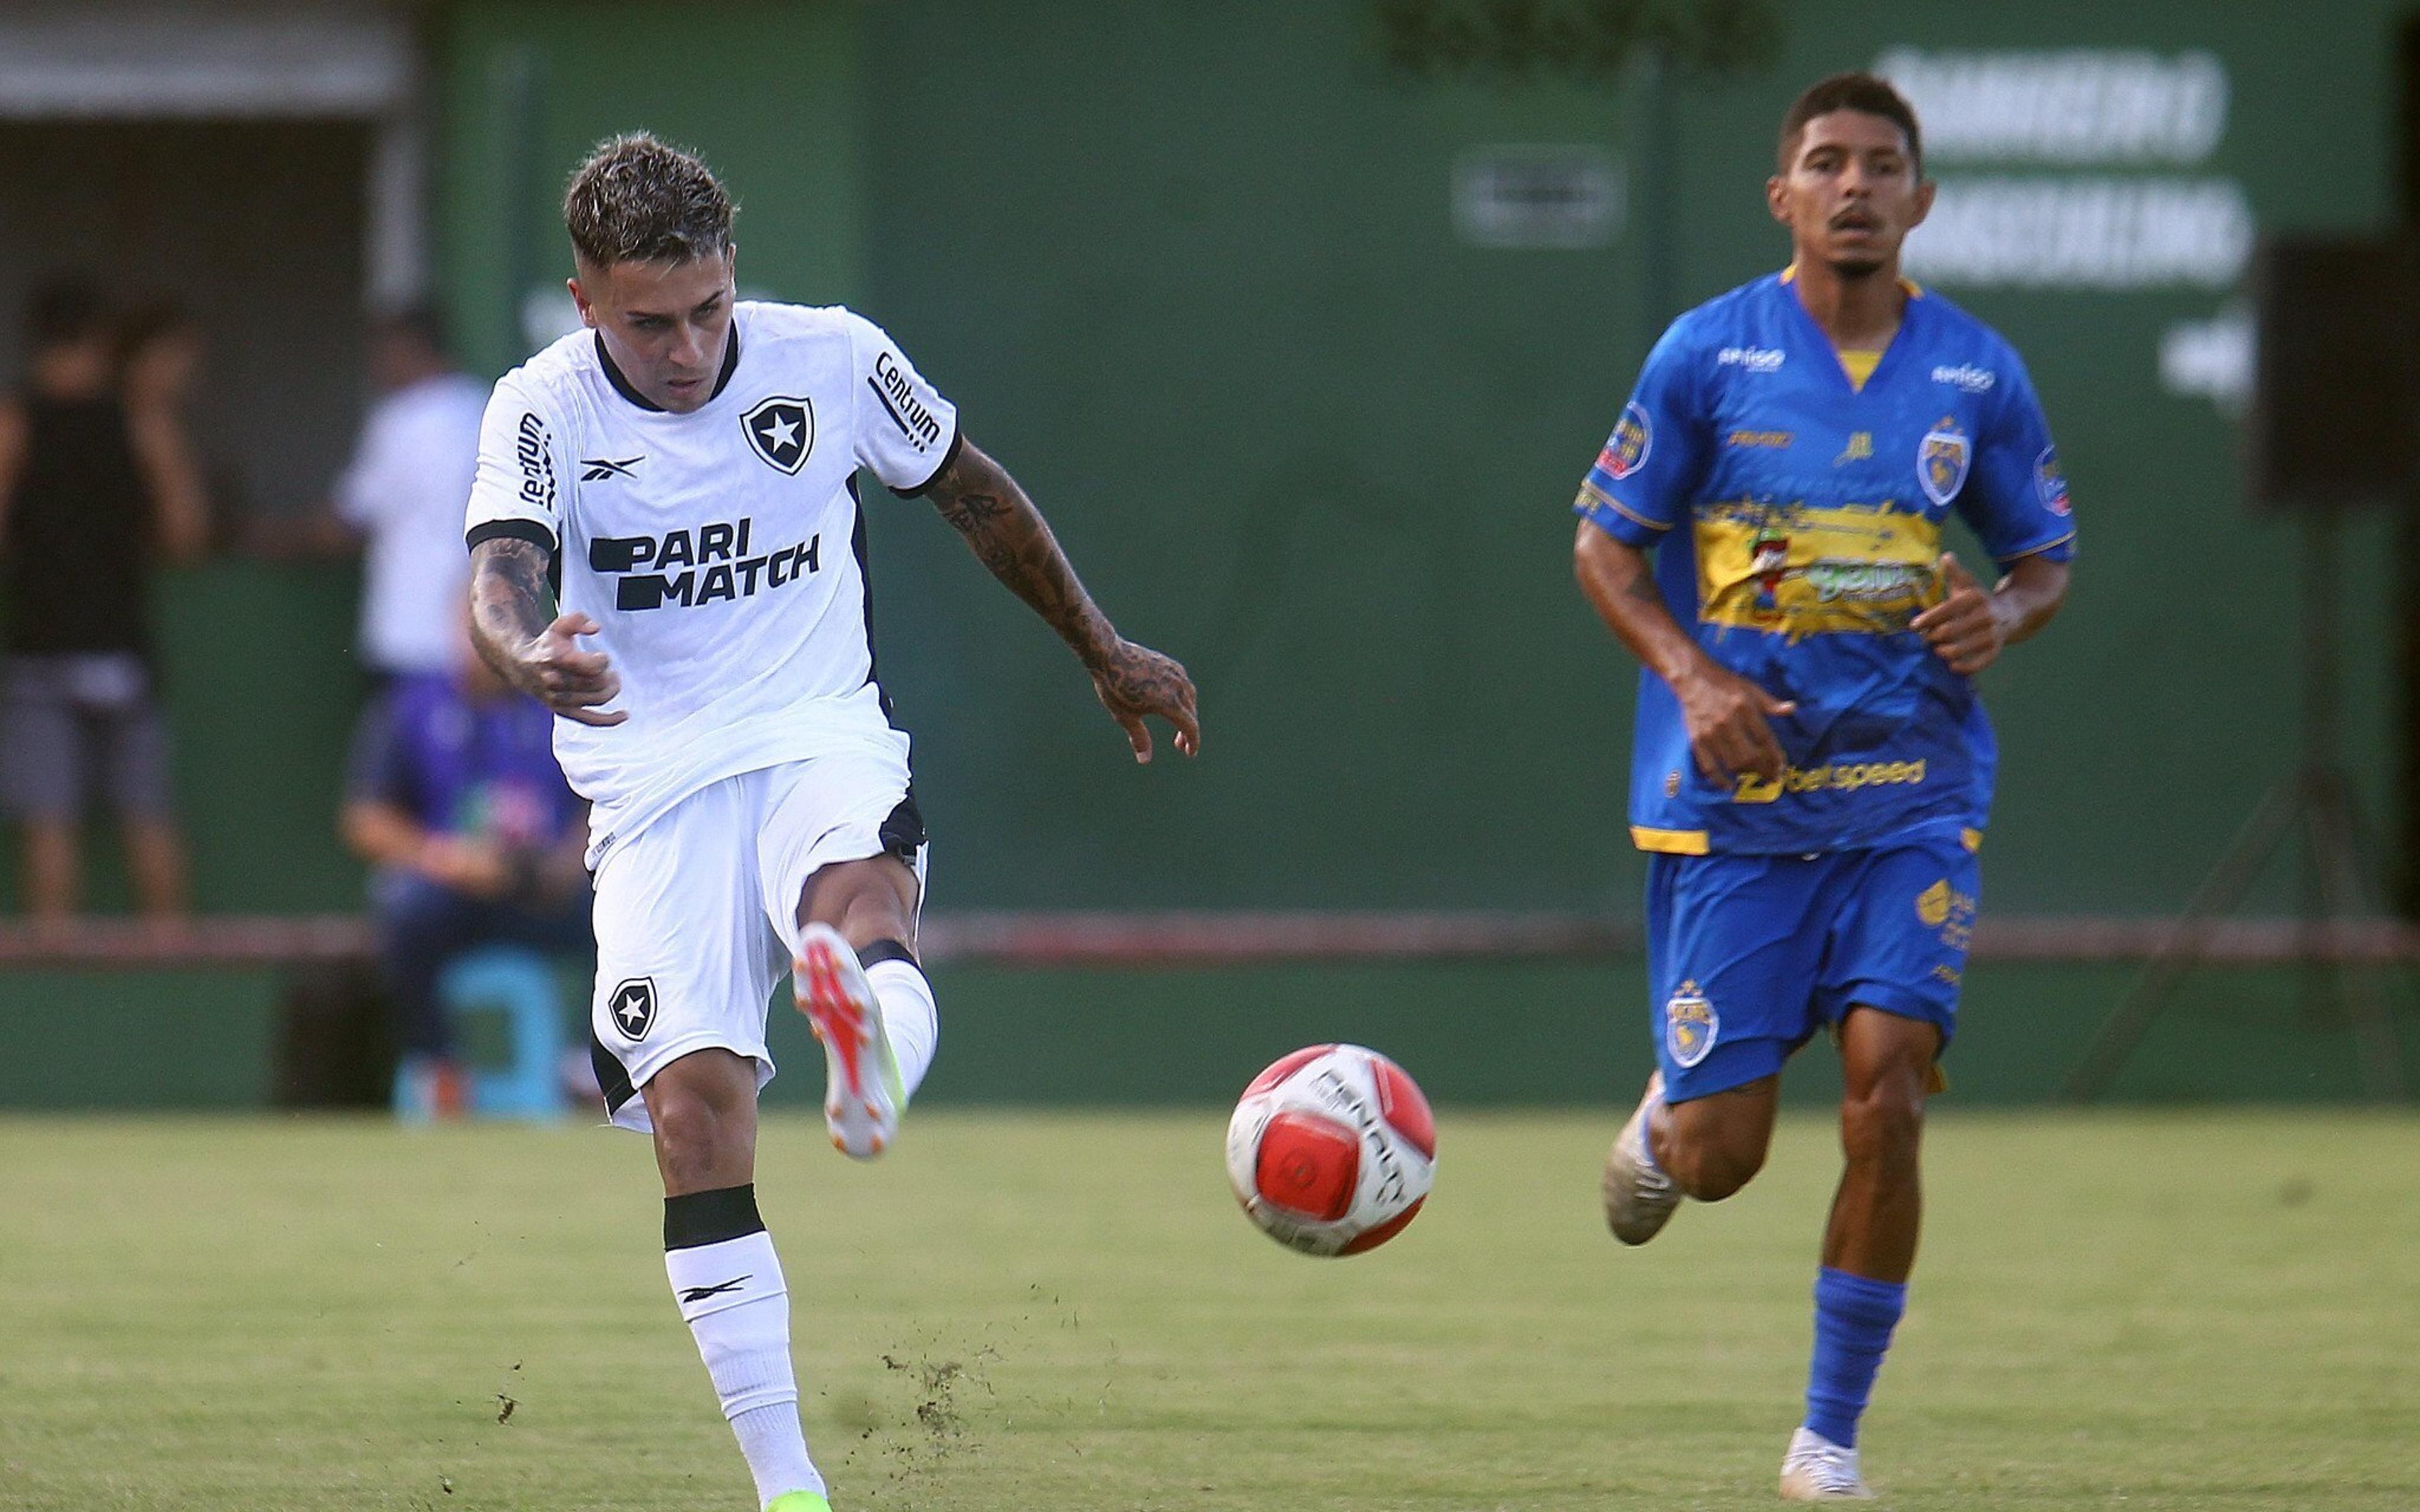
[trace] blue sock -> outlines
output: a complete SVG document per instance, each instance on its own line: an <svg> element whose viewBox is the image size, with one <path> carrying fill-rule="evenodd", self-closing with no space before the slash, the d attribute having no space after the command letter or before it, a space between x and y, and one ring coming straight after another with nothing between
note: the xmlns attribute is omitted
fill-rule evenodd
<svg viewBox="0 0 2420 1512"><path fill-rule="evenodd" d="M1858 1423L1896 1325L1903 1313L1907 1286L1866 1278L1827 1267L1820 1269L1814 1290L1815 1311L1814 1342L1807 1384L1806 1427L1841 1447L1855 1447Z"/></svg>

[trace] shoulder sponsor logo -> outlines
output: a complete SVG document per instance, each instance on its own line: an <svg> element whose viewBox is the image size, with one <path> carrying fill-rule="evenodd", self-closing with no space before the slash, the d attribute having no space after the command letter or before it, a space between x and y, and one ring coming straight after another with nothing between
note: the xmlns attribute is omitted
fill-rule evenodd
<svg viewBox="0 0 2420 1512"><path fill-rule="evenodd" d="M1785 430L1743 430L1730 431L1726 440L1727 447L1786 450L1792 442L1794 433Z"/></svg>
<svg viewBox="0 0 2420 1512"><path fill-rule="evenodd" d="M551 517L555 514L556 487L549 433L545 423L535 412L525 412L519 424L515 454L522 475L520 493L523 501Z"/></svg>
<svg viewBox="0 0 2420 1512"><path fill-rule="evenodd" d="M1749 347L1725 347L1716 353L1717 366L1738 366L1748 372L1761 374L1779 371L1786 360L1786 353L1782 349Z"/></svg>
<svg viewBox="0 0 2420 1512"><path fill-rule="evenodd" d="M2072 514L2068 483L2056 456L2055 446L2046 446L2040 455L2036 467L2038 493L2044 507L2054 514L2063 517Z"/></svg>
<svg viewBox="0 0 2420 1512"><path fill-rule="evenodd" d="M647 458L643 455L618 460L601 457L582 458L582 481L591 483L615 478L634 478L633 469Z"/></svg>
<svg viewBox="0 0 2420 1512"><path fill-rule="evenodd" d="M1627 404L1607 442L1598 456L1597 465L1617 481L1628 478L1642 468L1652 450L1652 426L1648 414L1637 401Z"/></svg>
<svg viewBox="0 0 2420 1512"><path fill-rule="evenodd" d="M1968 393L1982 393L1990 391L1997 381L1994 370L1962 363L1957 365L1939 365L1931 371L1931 381L1953 386Z"/></svg>
<svg viewBox="0 0 2420 1512"><path fill-rule="evenodd" d="M1947 507L1965 483L1973 454L1969 440L1952 417L1945 417L1938 426L1925 434L1920 443L1917 460L1918 480L1925 494L1935 505Z"/></svg>
<svg viewBox="0 0 2420 1512"><path fill-rule="evenodd" d="M819 570L819 534L763 554L752 554L752 517L673 530L660 536L597 537L589 542L588 565L594 573L617 577L614 607L622 611L650 610L674 603L685 609L749 597L785 586Z"/></svg>
<svg viewBox="0 0 2420 1512"><path fill-rule="evenodd" d="M608 1001L608 1011L617 1031L625 1038L634 1041L643 1040L652 1027L657 1016L658 1001L655 984L650 978L626 979L615 987Z"/></svg>
<svg viewBox="0 0 2420 1512"><path fill-rule="evenodd" d="M892 422L919 454L925 451L940 438L940 424L918 397L902 361L887 348L876 356L874 374L866 379Z"/></svg>
<svg viewBox="0 0 2420 1512"><path fill-rule="evenodd" d="M1709 998L1700 992L1694 980L1685 980L1666 1004L1667 1050L1677 1066L1689 1069L1702 1062L1713 1049L1719 1032L1719 1017Z"/></svg>
<svg viewBox="0 0 2420 1512"><path fill-rule="evenodd" d="M812 401L802 396L776 396L767 397L742 416L741 424L754 452L768 464L783 473L797 475L811 451L816 437Z"/></svg>

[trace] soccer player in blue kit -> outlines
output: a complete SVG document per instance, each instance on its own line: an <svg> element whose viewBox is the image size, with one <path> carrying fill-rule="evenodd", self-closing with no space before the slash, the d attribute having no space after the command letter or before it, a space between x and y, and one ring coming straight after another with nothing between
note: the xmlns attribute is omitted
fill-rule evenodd
<svg viewBox="0 0 2420 1512"><path fill-rule="evenodd" d="M1856 1427L1904 1301L1920 1224L1918 1138L1950 1033L1979 893L1978 860L1995 769L1994 741L1972 679L2051 618L2065 595L2074 536L2067 487L2024 364L2004 338L1899 274L1900 243L1931 206L1916 115L1885 81L1846 73L1811 85L1785 115L1767 204L1792 239L1792 263L1683 315L1663 336L1577 499L1576 575L1595 609L1641 664L1630 799L1633 841L1648 855L1648 966L1659 1069L1606 1159L1604 1192L1610 1227L1628 1245L1653 1238L1684 1197L1719 1201L1745 1185L1766 1158L1784 1061L1820 1029L1830 1029L1841 1054L1843 1171L1822 1245L1806 1417L1787 1448L1779 1488L1787 1501L1865 1500ZM1988 589L1941 541L1954 512L1998 566Z"/></svg>

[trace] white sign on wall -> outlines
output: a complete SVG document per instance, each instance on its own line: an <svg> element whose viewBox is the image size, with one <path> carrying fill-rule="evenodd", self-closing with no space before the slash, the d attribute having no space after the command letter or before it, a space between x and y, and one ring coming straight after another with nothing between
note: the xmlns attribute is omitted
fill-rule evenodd
<svg viewBox="0 0 2420 1512"><path fill-rule="evenodd" d="M1873 65L1907 97L1917 112L1929 170L1942 165L1934 211L1906 242L1910 274L1946 286L2118 293L2170 289L2231 290L2239 285L2252 256L2257 228L2246 190L2233 177L2191 173L2215 152L2225 134L2232 87L2224 65L2207 50L2165 55L2140 50L1926 51L1895 47ZM2158 365L2163 384L2171 393L2207 396L2225 409L2239 409L2251 388L2250 347L2239 311L2180 325L2164 333Z"/></svg>

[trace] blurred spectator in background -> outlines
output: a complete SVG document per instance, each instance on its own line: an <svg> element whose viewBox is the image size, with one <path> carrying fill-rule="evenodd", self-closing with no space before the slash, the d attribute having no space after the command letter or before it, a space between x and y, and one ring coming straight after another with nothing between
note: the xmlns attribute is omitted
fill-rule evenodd
<svg viewBox="0 0 2420 1512"><path fill-rule="evenodd" d="M352 459L334 487L333 511L344 532L361 541L365 560L357 655L380 679L452 671L469 579L463 527L489 387L456 369L447 355L442 323L433 310L416 308L391 314L373 324L368 347L369 375L379 393L365 420Z"/></svg>
<svg viewBox="0 0 2420 1512"><path fill-rule="evenodd" d="M545 707L506 687L469 647L461 607L452 615L452 669L396 677L375 697L357 732L341 828L347 843L373 866L372 908L383 971L397 1017L398 1105L418 1114L462 1112L465 1079L437 983L447 964L483 945L515 944L551 953L575 954L593 949L584 865L585 811L559 771L551 746L552 716Z"/></svg>
<svg viewBox="0 0 2420 1512"><path fill-rule="evenodd" d="M0 573L8 593L0 635L8 658L0 678L0 793L24 830L23 904L39 924L62 925L80 902L80 818L93 797L116 812L138 906L150 920L178 919L187 908L184 848L173 813L166 727L156 699L149 604L152 558L198 556L209 534L202 480L182 416L201 351L196 332L178 316L161 310L120 333L97 290L80 280L56 280L37 292L28 314L29 382L0 405Z"/></svg>

